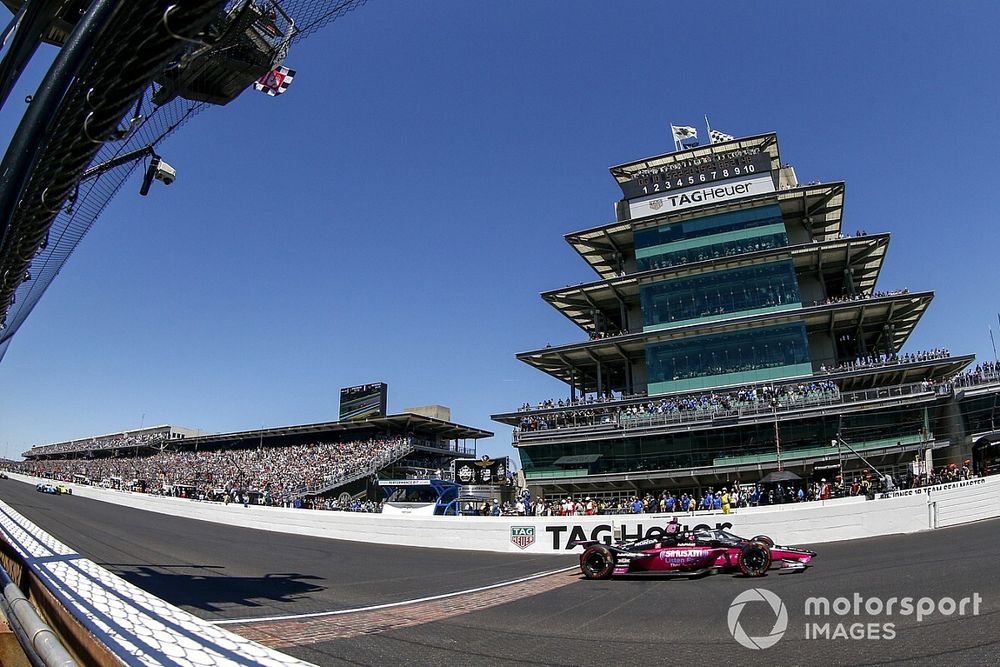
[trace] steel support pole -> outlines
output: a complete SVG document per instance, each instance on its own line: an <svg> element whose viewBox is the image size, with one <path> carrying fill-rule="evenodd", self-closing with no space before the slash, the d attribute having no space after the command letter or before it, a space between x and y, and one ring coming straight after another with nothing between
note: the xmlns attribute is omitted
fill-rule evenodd
<svg viewBox="0 0 1000 667"><path fill-rule="evenodd" d="M13 17L13 34L10 38L8 49L0 62L0 110L2 108L28 62L33 56L40 42L45 29L52 21L60 4L59 0L28 0Z"/></svg>
<svg viewBox="0 0 1000 667"><path fill-rule="evenodd" d="M28 643L23 647L29 659L34 665L37 658L45 667L77 667L78 663L72 657L52 630L42 619L34 608L4 570L0 567L0 584L2 588L3 603L7 614L15 623L19 641Z"/></svg>
<svg viewBox="0 0 1000 667"><path fill-rule="evenodd" d="M40 151L43 138L53 119L55 113L97 40L103 33L115 13L122 4L116 0L95 0L62 48L39 87L16 131L0 166L0 248L4 244L12 215Z"/></svg>

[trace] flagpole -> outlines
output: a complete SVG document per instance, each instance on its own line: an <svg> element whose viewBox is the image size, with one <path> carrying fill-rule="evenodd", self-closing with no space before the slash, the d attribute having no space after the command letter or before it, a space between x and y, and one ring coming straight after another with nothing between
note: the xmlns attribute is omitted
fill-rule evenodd
<svg viewBox="0 0 1000 667"><path fill-rule="evenodd" d="M997 355L995 343L994 344L994 350L995 362L1000 362L1000 360L998 360ZM1000 312L998 312L998 324L1000 324ZM991 340L992 338L992 330L991 332Z"/></svg>
<svg viewBox="0 0 1000 667"><path fill-rule="evenodd" d="M680 150L678 141L676 135L674 131L674 127L671 121L670 126L671 134L675 149L675 152ZM997 315L1000 317L1000 314Z"/></svg>

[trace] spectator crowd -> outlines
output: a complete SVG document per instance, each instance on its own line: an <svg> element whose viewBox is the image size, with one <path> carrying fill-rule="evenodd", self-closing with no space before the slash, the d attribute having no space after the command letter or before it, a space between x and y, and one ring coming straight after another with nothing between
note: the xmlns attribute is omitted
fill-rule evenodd
<svg viewBox="0 0 1000 667"><path fill-rule="evenodd" d="M950 350L936 348L929 351L922 351L913 353L868 355L842 362L834 366L820 365L820 372L829 373L856 370L896 364L904 364L915 363L938 359L951 358Z"/></svg>
<svg viewBox="0 0 1000 667"><path fill-rule="evenodd" d="M874 292L869 294L863 293L859 293L835 296L831 296L823 300L818 300L814 301L814 306L824 305L856 301L888 297L909 294L907 287L902 289Z"/></svg>
<svg viewBox="0 0 1000 667"><path fill-rule="evenodd" d="M811 401L837 401L841 395L836 384L830 381L821 380L806 383L775 385L756 385L725 391L665 397L627 406L601 406L597 404L588 404L583 408L542 415L525 415L520 419L519 430L525 432L604 423L621 425L629 421L689 414L709 416L725 412L793 405ZM564 407L560 400L558 407Z"/></svg>
<svg viewBox="0 0 1000 667"><path fill-rule="evenodd" d="M1000 362L991 362L987 361L976 365L974 369L969 369L953 377L949 382L954 386L963 387L995 382L1000 381Z"/></svg>
<svg viewBox="0 0 1000 667"><path fill-rule="evenodd" d="M152 454L126 457L78 458L25 461L18 464L20 471L31 475L71 481L82 478L96 484L103 481L125 487L138 485L149 491L196 497L209 497L226 494L238 501L245 494L253 494L256 500L263 496L275 503L366 474L402 455L411 447L410 437L400 437L238 449L183 451L161 451Z"/></svg>

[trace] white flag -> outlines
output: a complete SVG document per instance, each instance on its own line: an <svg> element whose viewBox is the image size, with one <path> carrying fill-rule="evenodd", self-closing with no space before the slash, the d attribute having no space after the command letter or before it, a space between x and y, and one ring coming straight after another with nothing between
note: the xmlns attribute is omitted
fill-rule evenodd
<svg viewBox="0 0 1000 667"><path fill-rule="evenodd" d="M675 126L671 125L672 134L675 142L680 142L686 139L697 138L697 132L696 128L687 126Z"/></svg>
<svg viewBox="0 0 1000 667"><path fill-rule="evenodd" d="M735 138L734 136L715 130L710 130L710 142L713 144L717 143L721 143L734 140Z"/></svg>

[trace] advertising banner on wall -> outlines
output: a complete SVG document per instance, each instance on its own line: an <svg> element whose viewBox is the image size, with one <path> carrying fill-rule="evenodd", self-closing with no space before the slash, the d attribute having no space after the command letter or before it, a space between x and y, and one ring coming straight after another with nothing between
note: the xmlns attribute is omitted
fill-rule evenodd
<svg viewBox="0 0 1000 667"><path fill-rule="evenodd" d="M776 191L772 177L768 173L750 178L702 187L697 187L650 196L629 202L630 215L632 219L673 212L695 207L739 199Z"/></svg>

